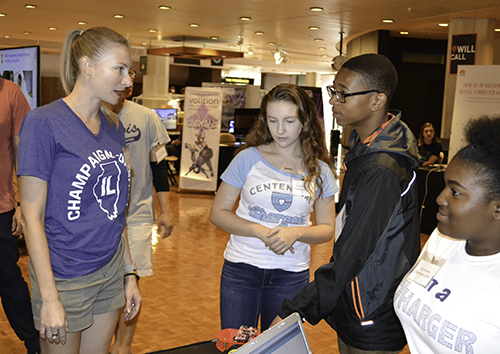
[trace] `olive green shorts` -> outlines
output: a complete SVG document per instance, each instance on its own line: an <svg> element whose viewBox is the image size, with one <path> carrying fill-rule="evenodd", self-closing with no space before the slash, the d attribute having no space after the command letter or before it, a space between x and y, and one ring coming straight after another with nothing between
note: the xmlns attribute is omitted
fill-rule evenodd
<svg viewBox="0 0 500 354"><path fill-rule="evenodd" d="M68 321L69 332L78 332L90 327L93 323L93 315L101 314L114 311L123 307L125 303L124 288L123 254L124 250L122 237L115 254L108 264L91 274L79 277L69 279L55 278L56 285L60 300L66 312ZM29 267L32 303L35 326L40 331L41 297L35 275L30 262Z"/></svg>

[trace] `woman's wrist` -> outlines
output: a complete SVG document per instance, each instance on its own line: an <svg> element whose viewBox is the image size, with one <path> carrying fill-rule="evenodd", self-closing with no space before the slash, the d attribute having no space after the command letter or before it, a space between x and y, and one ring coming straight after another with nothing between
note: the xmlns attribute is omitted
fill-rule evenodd
<svg viewBox="0 0 500 354"><path fill-rule="evenodd" d="M137 272L138 271L132 271L124 274L125 279L127 279L127 277L134 276L135 276L135 277L137 281L141 278L140 277Z"/></svg>
<svg viewBox="0 0 500 354"><path fill-rule="evenodd" d="M264 242L268 241L267 240L267 236L270 230L270 229L262 225L256 223L253 225L254 231L254 236Z"/></svg>
<svg viewBox="0 0 500 354"><path fill-rule="evenodd" d="M135 277L138 281L140 278L137 272L137 268L135 262L132 262L132 263L126 266L124 266L124 275L125 279L130 276L135 276Z"/></svg>

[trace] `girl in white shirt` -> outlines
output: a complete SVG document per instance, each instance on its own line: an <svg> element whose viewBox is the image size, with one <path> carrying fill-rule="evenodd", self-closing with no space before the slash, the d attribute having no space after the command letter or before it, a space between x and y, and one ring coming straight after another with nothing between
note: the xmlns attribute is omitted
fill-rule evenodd
<svg viewBox="0 0 500 354"><path fill-rule="evenodd" d="M429 239L414 267L405 277L396 292L394 300L395 311L402 323L411 353L428 354L443 353L497 353L500 346L500 308L497 304L500 295L500 146L495 138L500 136L500 117L482 117L469 122L465 135L468 145L459 151L451 161L445 173L445 188L437 198L439 209L437 216L438 226Z"/></svg>
<svg viewBox="0 0 500 354"><path fill-rule="evenodd" d="M264 97L259 118L246 139L246 149L238 154L221 177L223 181L218 191L212 207L210 218L215 225L231 234L224 256L225 260L221 278L221 328L238 328L242 325L257 327L260 315L261 319L261 330L267 329L278 313L285 298L292 299L299 290L309 282L310 245L330 241L334 232L334 194L338 192L338 187L330 167L331 163L326 147L325 136L314 105L305 91L296 85L282 84L277 86ZM236 213L231 212L239 196L240 198ZM314 207L315 222L313 227L310 217Z"/></svg>

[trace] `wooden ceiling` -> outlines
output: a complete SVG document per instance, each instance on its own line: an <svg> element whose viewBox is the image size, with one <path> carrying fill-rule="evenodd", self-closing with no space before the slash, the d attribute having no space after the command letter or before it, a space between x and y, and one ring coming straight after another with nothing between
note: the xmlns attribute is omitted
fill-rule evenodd
<svg viewBox="0 0 500 354"><path fill-rule="evenodd" d="M289 67L320 72L331 71L330 63L332 58L339 54L340 32L344 33L344 46L353 38L378 29L390 30L392 36L402 36L399 31L408 31L408 37L439 39L447 39L448 29L437 24L450 22L454 17L494 18L500 28L500 0L494 0L342 0L161 0L87 0L83 1L63 0L0 0L0 26L0 47L11 47L25 45L39 44L43 52L53 53L59 51L60 44L67 32L76 27L85 28L104 25L113 28L128 38L133 46L134 55L145 55L147 49L181 47L202 48L223 51L236 52L245 58L225 60L256 67L273 61L272 53L279 44L289 55L288 63L280 65L279 70L286 71ZM394 24L383 24L381 19L394 19ZM35 9L24 8L27 3L37 5ZM311 11L311 7L320 7L324 11ZM160 5L170 6L165 10L158 9ZM78 21L85 21L86 25L77 25ZM113 18L122 14L124 18ZM320 29L309 29L313 25ZM252 18L245 21L241 17ZM248 54L250 48L254 55ZM195 23L199 27L190 27Z"/></svg>

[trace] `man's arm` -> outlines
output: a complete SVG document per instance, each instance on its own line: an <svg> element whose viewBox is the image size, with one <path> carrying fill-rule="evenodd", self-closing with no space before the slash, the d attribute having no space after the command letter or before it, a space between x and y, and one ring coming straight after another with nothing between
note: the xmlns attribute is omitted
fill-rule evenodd
<svg viewBox="0 0 500 354"><path fill-rule="evenodd" d="M168 212L169 208L169 201L168 192L157 192L157 195L161 211L159 216L157 217L158 229L158 233L162 238L166 238L172 234L174 225L171 216L172 215Z"/></svg>
<svg viewBox="0 0 500 354"><path fill-rule="evenodd" d="M21 211L20 204L16 204L15 211L12 222L12 233L14 236L18 236L22 234L23 228L21 216ZM17 174L17 156L19 141L19 134L13 136L13 140L14 162L14 174L13 178L14 182L19 188L19 184ZM19 197L18 195L17 202L20 201Z"/></svg>
<svg viewBox="0 0 500 354"><path fill-rule="evenodd" d="M160 208L160 213L157 218L158 230L158 234L163 238L165 238L172 234L173 228L173 221L169 212L169 196L168 198L169 186L167 172L167 162L168 161L164 160L158 164L155 162L151 162L151 166L153 174L153 182L155 187Z"/></svg>
<svg viewBox="0 0 500 354"><path fill-rule="evenodd" d="M330 262L320 267L315 273L315 280L302 289L292 301L286 300L278 316L284 318L293 312L297 312L310 323L314 324L329 316L337 305L339 299L347 286L363 268L373 252L377 244L387 227L400 198L400 182L393 172L388 170L379 168L374 170L362 177L358 184L342 233L335 244L332 258Z"/></svg>
<svg viewBox="0 0 500 354"><path fill-rule="evenodd" d="M14 172L13 182L18 186L18 197L15 201L20 202L19 185L19 181L17 177L18 148L20 139L19 134L20 128L23 120L30 110L31 109L26 98L18 85L14 84L14 88L13 97L10 99L12 124L14 129L14 134L12 137L12 144L14 156ZM12 234L16 236L23 234L23 225L21 221L21 213L20 204L16 204L12 225Z"/></svg>

